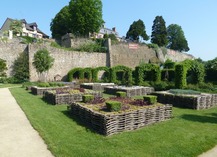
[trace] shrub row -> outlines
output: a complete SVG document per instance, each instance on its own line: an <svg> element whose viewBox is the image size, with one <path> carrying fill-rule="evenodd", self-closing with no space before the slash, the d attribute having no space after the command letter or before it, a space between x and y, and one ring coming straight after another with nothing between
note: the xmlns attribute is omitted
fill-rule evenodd
<svg viewBox="0 0 217 157"><path fill-rule="evenodd" d="M165 69L161 70L159 65L153 64L143 64L139 66L136 67L134 71L130 68L125 66L120 65L110 68L106 67L88 68L75 68L68 72L68 81L72 81L73 79L86 80L94 82L112 82L116 84L122 84L130 86L133 84L139 85L143 85L147 84L146 81L158 83L162 80L165 81L174 81L175 83L176 88L181 88L179 89L185 88L187 84L196 84L203 83L205 75L205 70L203 65L197 61L191 60L187 60L175 65L175 67L175 69ZM100 71L104 71L104 75L101 80L98 79L98 75ZM174 65L170 65L169 68L173 68L174 66Z"/></svg>

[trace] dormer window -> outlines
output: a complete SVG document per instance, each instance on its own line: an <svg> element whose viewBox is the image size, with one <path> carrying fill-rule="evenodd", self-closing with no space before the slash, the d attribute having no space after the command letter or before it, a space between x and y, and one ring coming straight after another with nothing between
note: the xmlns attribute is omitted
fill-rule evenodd
<svg viewBox="0 0 217 157"><path fill-rule="evenodd" d="M36 31L36 26L33 26L34 31Z"/></svg>

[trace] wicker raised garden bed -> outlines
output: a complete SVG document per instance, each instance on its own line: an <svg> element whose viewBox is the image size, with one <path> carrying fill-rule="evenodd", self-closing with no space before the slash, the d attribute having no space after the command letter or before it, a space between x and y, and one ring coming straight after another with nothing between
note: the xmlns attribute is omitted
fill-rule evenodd
<svg viewBox="0 0 217 157"><path fill-rule="evenodd" d="M66 86L62 87L42 87L32 86L31 89L31 93L35 95L43 95L45 91L49 91L59 89L59 88L64 89L68 89L73 87Z"/></svg>
<svg viewBox="0 0 217 157"><path fill-rule="evenodd" d="M171 104L176 107L187 108L199 110L203 109L207 109L213 107L213 106L217 106L217 94L208 94L204 93L192 95L182 94L174 94L168 92L168 91L164 91L162 92L158 92L152 93L152 95L156 95L157 97L158 102L167 104L167 103Z"/></svg>
<svg viewBox="0 0 217 157"><path fill-rule="evenodd" d="M104 91L104 88L108 86L115 86L115 84L113 83L83 83L79 86L82 88L89 89L97 91Z"/></svg>
<svg viewBox="0 0 217 157"><path fill-rule="evenodd" d="M78 103L73 103L69 106L69 110L73 116L79 119L88 127L100 134L105 135L110 135L119 133L125 131L135 130L142 127L155 123L156 123L170 119L172 115L172 105L163 105L161 104L148 106L131 110L118 113L119 112L113 113L114 112L106 113L96 111L88 106L86 103L86 105Z"/></svg>
<svg viewBox="0 0 217 157"><path fill-rule="evenodd" d="M105 89L105 93L115 95L117 91L118 92L119 91L126 92L127 96L127 97L140 96L149 94L154 92L154 88L152 87L135 86L130 87L124 86L110 86L103 88Z"/></svg>
<svg viewBox="0 0 217 157"><path fill-rule="evenodd" d="M100 92L93 91L89 90L85 90L85 92L74 93L66 92L60 93L56 93L56 91L45 91L43 97L44 100L49 103L55 105L66 104L70 104L74 102L77 102L82 101L82 97L84 94L88 94L93 95L96 97L102 97L102 93Z"/></svg>

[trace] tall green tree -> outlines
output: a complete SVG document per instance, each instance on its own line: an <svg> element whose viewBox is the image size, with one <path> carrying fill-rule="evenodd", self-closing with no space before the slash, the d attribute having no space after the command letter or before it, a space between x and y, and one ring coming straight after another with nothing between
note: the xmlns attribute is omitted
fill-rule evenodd
<svg viewBox="0 0 217 157"><path fill-rule="evenodd" d="M100 28L104 22L102 18L102 4L101 0L71 0L69 3L69 10L71 18L71 32L77 36L88 37L89 37L89 33L91 33L98 32Z"/></svg>
<svg viewBox="0 0 217 157"><path fill-rule="evenodd" d="M22 22L18 20L13 20L11 24L10 25L10 30L12 30L14 35L21 34L22 30Z"/></svg>
<svg viewBox="0 0 217 157"><path fill-rule="evenodd" d="M13 67L13 75L19 82L23 82L29 80L29 58L27 53L25 52L23 53L21 53L17 59L15 61Z"/></svg>
<svg viewBox="0 0 217 157"><path fill-rule="evenodd" d="M180 26L176 24L172 24L167 27L167 33L168 43L167 47L170 49L176 50L181 52L184 51L186 52L190 50L188 46L188 43L184 35L184 33L181 27L182 26Z"/></svg>
<svg viewBox="0 0 217 157"><path fill-rule="evenodd" d="M54 58L51 57L49 52L47 51L49 50L43 49L42 50L38 50L34 55L33 61L33 65L34 65L38 74L40 82L41 81L47 81L47 77L48 71L53 65L54 61Z"/></svg>
<svg viewBox="0 0 217 157"><path fill-rule="evenodd" d="M132 39L137 41L138 43L141 36L143 40L148 40L149 38L147 34L146 35L145 25L143 21L139 19L138 21L135 21L131 24L129 29L126 35L127 40L128 39Z"/></svg>
<svg viewBox="0 0 217 157"><path fill-rule="evenodd" d="M52 21L50 25L50 29L52 33L52 37L56 39L60 39L61 37L67 33L70 33L71 32L70 27L70 23L71 25L70 19L69 6L66 6L62 8L58 14L57 13L53 20Z"/></svg>
<svg viewBox="0 0 217 157"><path fill-rule="evenodd" d="M164 46L166 46L168 41L167 40L167 32L165 22L162 16L156 16L154 22L153 20L152 33L151 38L151 42L158 45L159 47Z"/></svg>

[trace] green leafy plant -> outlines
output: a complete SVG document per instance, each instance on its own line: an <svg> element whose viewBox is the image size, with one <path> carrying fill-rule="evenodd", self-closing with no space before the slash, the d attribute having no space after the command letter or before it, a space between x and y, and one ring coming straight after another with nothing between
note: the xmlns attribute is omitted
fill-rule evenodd
<svg viewBox="0 0 217 157"><path fill-rule="evenodd" d="M121 110L121 102L117 101L108 101L104 102L106 103L107 110L111 112L117 112Z"/></svg>
<svg viewBox="0 0 217 157"><path fill-rule="evenodd" d="M94 68L92 72L93 72L92 78L93 80L93 82L100 82L102 81L98 79L98 75L99 71L105 71L103 75L105 76L102 78L103 83L104 82L109 82L110 80L110 69L107 67L96 67L98 68Z"/></svg>
<svg viewBox="0 0 217 157"><path fill-rule="evenodd" d="M147 95L143 97L145 102L146 100L148 103L149 104L153 104L157 103L157 96L151 95Z"/></svg>
<svg viewBox="0 0 217 157"><path fill-rule="evenodd" d="M116 91L116 96L119 97L123 98L127 96L126 92L124 92L118 91L117 93Z"/></svg>
<svg viewBox="0 0 217 157"><path fill-rule="evenodd" d="M7 69L7 65L5 60L1 59L0 60L0 77L6 77L5 69L6 71Z"/></svg>
<svg viewBox="0 0 217 157"><path fill-rule="evenodd" d="M94 97L93 95L83 95L82 98L83 102L86 103L91 101L95 98Z"/></svg>
<svg viewBox="0 0 217 157"><path fill-rule="evenodd" d="M42 50L38 50L34 55L33 62L34 67L35 67L39 77L40 82L41 81L46 81L46 77L49 69L53 66L54 60L54 58L50 56L50 53L45 49L40 49Z"/></svg>

